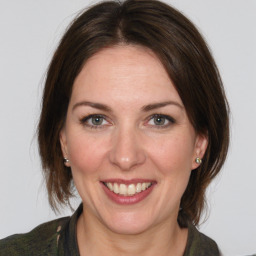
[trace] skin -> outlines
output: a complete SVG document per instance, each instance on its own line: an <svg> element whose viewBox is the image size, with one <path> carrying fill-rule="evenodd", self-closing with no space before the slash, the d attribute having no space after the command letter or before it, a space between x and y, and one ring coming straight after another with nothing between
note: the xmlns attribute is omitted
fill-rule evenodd
<svg viewBox="0 0 256 256"><path fill-rule="evenodd" d="M63 156L71 160L68 164L71 168L75 184L83 202L84 210L78 221L77 228L78 245L81 255L183 255L186 244L187 234L187 229L181 229L177 222L180 200L186 188L192 170L199 166L195 161L196 156L202 158L207 146L207 138L197 134L189 121L183 104L173 84L160 61L150 50L137 46L120 45L103 49L88 60L75 80L67 114L66 123L60 135ZM147 179L154 180L156 184L150 194L143 200L135 204L127 205L121 205L110 200L102 188L101 181L107 179ZM89 115L100 115L104 116L97 125L92 122L96 119L88 118ZM99 109L99 105L89 105L83 102L89 102L104 105L105 109ZM156 114L161 115L159 119L151 117ZM151 105L167 102L162 106Z"/></svg>

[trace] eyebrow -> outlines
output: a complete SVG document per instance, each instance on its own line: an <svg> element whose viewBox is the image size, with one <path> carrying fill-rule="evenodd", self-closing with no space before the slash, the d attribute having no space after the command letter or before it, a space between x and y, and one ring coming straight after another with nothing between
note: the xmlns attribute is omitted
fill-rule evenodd
<svg viewBox="0 0 256 256"><path fill-rule="evenodd" d="M185 108L182 105L177 102L173 101L166 101L168 102L163 102L157 103L146 105L142 107L142 110L145 112L159 108L164 107L168 105L174 105L182 109Z"/></svg>
<svg viewBox="0 0 256 256"><path fill-rule="evenodd" d="M98 109L108 112L112 112L112 109L106 105L105 104L97 103L86 101L82 101L77 103L72 107L72 112L73 110L80 106L87 106ZM168 102L163 102L146 105L142 107L142 111L145 112L151 111L152 110L170 105L174 105L182 109L184 108L182 105L177 102L173 101L166 101Z"/></svg>
<svg viewBox="0 0 256 256"><path fill-rule="evenodd" d="M72 111L75 111L73 110L80 106L89 106L93 108L99 109L107 112L112 112L111 108L104 104L91 102L87 101L81 101L83 102L79 102L75 104L72 108Z"/></svg>

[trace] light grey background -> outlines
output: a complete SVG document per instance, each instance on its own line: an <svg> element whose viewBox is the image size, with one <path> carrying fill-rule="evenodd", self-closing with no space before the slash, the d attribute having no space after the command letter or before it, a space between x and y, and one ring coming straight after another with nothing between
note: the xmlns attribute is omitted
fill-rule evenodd
<svg viewBox="0 0 256 256"><path fill-rule="evenodd" d="M0 84L1 88L0 99L0 201L0 238L16 233L26 232L41 223L55 218L48 205L46 192L42 181L35 134L39 113L44 74L59 39L68 24L78 11L96 1L76 0L0 0ZM208 191L210 216L205 224L201 225L200 230L217 241L224 255L230 256L251 254L256 252L256 169L255 165L256 153L256 105L255 101L256 87L256 49L256 0L169 0L168 2L182 11L197 25L210 45L223 78L232 112L231 120L232 130L231 146L228 159L221 175L217 178ZM71 214L66 208L62 215Z"/></svg>

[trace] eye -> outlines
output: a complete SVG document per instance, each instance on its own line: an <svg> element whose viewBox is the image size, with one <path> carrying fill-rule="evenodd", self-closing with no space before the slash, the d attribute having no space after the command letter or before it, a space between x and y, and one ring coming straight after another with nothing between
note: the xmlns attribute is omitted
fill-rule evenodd
<svg viewBox="0 0 256 256"><path fill-rule="evenodd" d="M168 127L172 124L176 122L175 121L171 116L160 114L153 114L155 115L151 116L148 122L149 125L152 126L159 126L156 128L163 128Z"/></svg>
<svg viewBox="0 0 256 256"><path fill-rule="evenodd" d="M80 120L80 123L91 128L103 128L101 127L111 124L105 119L107 118L103 115L93 114L94 115L89 115L85 117Z"/></svg>
<svg viewBox="0 0 256 256"><path fill-rule="evenodd" d="M91 117L90 120L93 125L102 125L103 121L104 121L103 117L99 116L93 116L95 117Z"/></svg>

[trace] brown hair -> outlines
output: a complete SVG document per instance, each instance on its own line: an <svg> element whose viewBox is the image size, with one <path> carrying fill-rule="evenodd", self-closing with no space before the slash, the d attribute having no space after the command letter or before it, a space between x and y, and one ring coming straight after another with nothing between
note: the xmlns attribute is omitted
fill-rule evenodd
<svg viewBox="0 0 256 256"><path fill-rule="evenodd" d="M50 204L53 209L57 209L58 204L69 204L69 200L72 195L72 175L69 168L64 166L60 144L59 135L64 123L74 81L81 70L86 60L103 48L119 44L132 44L139 45L149 48L158 56L176 87L186 109L188 116L197 133L208 136L208 145L203 162L196 170L192 171L188 186L181 200L181 209L179 213L178 220L181 226L186 226L187 221L191 221L195 224L199 224L200 216L205 204L205 191L210 182L218 173L225 160L229 142L229 125L228 114L229 110L219 72L204 40L193 24L177 10L161 2L153 0L127 0L122 3L115 1L109 1L98 4L85 11L76 18L65 33L51 61L47 74L43 96L42 109L38 130L39 149L46 180Z"/></svg>

